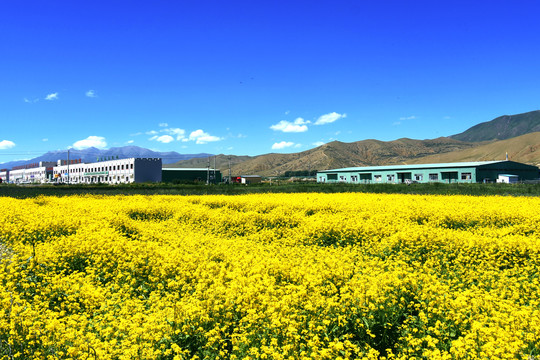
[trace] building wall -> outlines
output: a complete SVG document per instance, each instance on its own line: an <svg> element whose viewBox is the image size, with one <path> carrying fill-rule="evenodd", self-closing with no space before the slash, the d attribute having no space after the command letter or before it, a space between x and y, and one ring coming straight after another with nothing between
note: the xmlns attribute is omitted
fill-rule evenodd
<svg viewBox="0 0 540 360"><path fill-rule="evenodd" d="M34 167L33 168L10 170L9 173L9 181L15 183L28 183L26 182L35 183L43 183L52 179L52 168L46 167Z"/></svg>
<svg viewBox="0 0 540 360"><path fill-rule="evenodd" d="M6 183L9 182L9 171L7 170L2 170L4 171L0 171L0 178L2 181L2 183Z"/></svg>
<svg viewBox="0 0 540 360"><path fill-rule="evenodd" d="M476 182L476 168L472 167L464 168L444 168L422 169L379 170L365 171L339 171L324 173L317 173L317 182L327 182L368 183L391 183L395 184L417 182L417 183L440 182L446 183L461 182Z"/></svg>
<svg viewBox="0 0 540 360"><path fill-rule="evenodd" d="M220 183L222 180L222 175L219 170L211 169L208 172L208 169L194 168L163 168L161 172L162 174L162 182L194 182L198 181L202 182L206 182L209 176L211 183Z"/></svg>
<svg viewBox="0 0 540 360"><path fill-rule="evenodd" d="M500 174L511 174L518 175L520 181L525 180L539 179L539 169L533 166L510 161L501 161L483 164L479 163L464 163L464 167L457 164L448 164L448 167L443 164L439 167L434 166L421 168L415 168L416 165L412 165L410 169L402 166L398 169L393 169L386 167L377 170L377 167L369 168L357 168L337 169L333 171L325 171L317 173L317 182L375 183L405 183L416 182L421 183L436 182L451 183L455 182L466 183L489 181L495 181Z"/></svg>
<svg viewBox="0 0 540 360"><path fill-rule="evenodd" d="M518 181L539 179L539 167L519 163L510 161L500 163L480 166L478 170L478 176L479 182L488 181L495 182L500 174L509 174L518 176Z"/></svg>
<svg viewBox="0 0 540 360"><path fill-rule="evenodd" d="M162 161L158 158L131 158L127 159L122 159L110 160L92 163L79 163L54 167L54 176L60 182L68 183L68 177L70 183L87 184L100 183L115 184L152 181L157 182L161 182L161 171ZM68 174L68 167L69 169L69 177Z"/></svg>
<svg viewBox="0 0 540 360"><path fill-rule="evenodd" d="M162 158L134 158L134 181L138 183L145 182L162 182Z"/></svg>
<svg viewBox="0 0 540 360"><path fill-rule="evenodd" d="M262 182L262 178L259 176L241 176L241 183L244 184L251 184L260 183Z"/></svg>

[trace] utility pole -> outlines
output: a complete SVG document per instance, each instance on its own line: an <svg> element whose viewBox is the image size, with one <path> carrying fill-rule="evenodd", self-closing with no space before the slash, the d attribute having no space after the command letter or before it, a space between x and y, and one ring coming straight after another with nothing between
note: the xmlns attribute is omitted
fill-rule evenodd
<svg viewBox="0 0 540 360"><path fill-rule="evenodd" d="M68 148L67 155L67 181L68 185L70 181L69 166L70 160L69 153L70 155L70 151Z"/></svg>
<svg viewBox="0 0 540 360"><path fill-rule="evenodd" d="M229 167L228 182L230 185L231 181L231 160L230 156L228 157L229 163Z"/></svg>
<svg viewBox="0 0 540 360"><path fill-rule="evenodd" d="M213 171L214 177L214 184L217 184L216 171L216 155L214 158L214 167Z"/></svg>
<svg viewBox="0 0 540 360"><path fill-rule="evenodd" d="M207 170L207 180L206 184L209 185L209 175L210 171L209 173L210 167L210 157L208 157Z"/></svg>

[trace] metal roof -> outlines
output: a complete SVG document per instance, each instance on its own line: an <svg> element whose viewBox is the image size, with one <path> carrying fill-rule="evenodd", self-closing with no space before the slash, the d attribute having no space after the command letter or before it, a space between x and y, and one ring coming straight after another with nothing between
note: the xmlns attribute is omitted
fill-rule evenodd
<svg viewBox="0 0 540 360"><path fill-rule="evenodd" d="M177 168L163 167L162 170L182 171L220 171L217 169L209 168L211 169L205 168Z"/></svg>
<svg viewBox="0 0 540 360"><path fill-rule="evenodd" d="M377 171L394 170L417 169L445 168L468 167L476 167L484 165L492 164L496 163L507 162L506 160L502 160L498 161L490 161L468 162L447 163L425 164L398 165L377 166L361 167L354 167L335 169L319 171L319 172L356 171L362 172L363 171Z"/></svg>

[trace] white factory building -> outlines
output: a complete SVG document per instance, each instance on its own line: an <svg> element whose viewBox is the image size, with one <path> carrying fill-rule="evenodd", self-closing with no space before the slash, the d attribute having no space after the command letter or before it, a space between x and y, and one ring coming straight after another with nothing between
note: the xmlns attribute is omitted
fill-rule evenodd
<svg viewBox="0 0 540 360"><path fill-rule="evenodd" d="M43 183L52 180L53 167L55 164L55 162L39 162L15 167L8 172L9 182L16 183Z"/></svg>
<svg viewBox="0 0 540 360"><path fill-rule="evenodd" d="M5 183L9 182L9 170L7 169L0 169L0 183Z"/></svg>
<svg viewBox="0 0 540 360"><path fill-rule="evenodd" d="M107 160L91 163L73 162L68 163L59 161L53 170L53 180L63 183L80 184L92 184L101 183L112 184L150 182L161 182L162 171L162 162L161 158L130 158L126 159Z"/></svg>
<svg viewBox="0 0 540 360"><path fill-rule="evenodd" d="M42 162L14 167L12 170L0 169L0 179L4 182L20 184L31 183L55 183L88 184L104 183L109 184L121 184L137 182L162 182L162 162L161 158L129 158L127 159L115 159L99 161L91 163L84 163L79 160L69 160L71 161L59 160L56 162Z"/></svg>

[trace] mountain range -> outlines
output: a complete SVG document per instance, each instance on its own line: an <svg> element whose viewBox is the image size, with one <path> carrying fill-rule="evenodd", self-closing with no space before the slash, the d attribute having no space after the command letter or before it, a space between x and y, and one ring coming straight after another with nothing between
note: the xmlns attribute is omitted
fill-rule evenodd
<svg viewBox="0 0 540 360"><path fill-rule="evenodd" d="M522 114L501 116L474 126L459 134L434 139L420 140L403 138L392 141L382 141L371 139L348 143L335 141L302 152L286 154L274 153L255 156L215 155L205 153L195 154L180 154L176 152L158 152L134 146L121 147L104 150L93 148L82 150L70 150L70 159L81 159L85 162L91 162L101 158L116 157L122 158L137 157L161 157L166 167L206 168L207 166L219 168L226 177L230 170L232 175L255 174L265 176L277 176L289 171L308 171L358 166L370 166L383 165L494 160L505 160L507 153L510 160L540 166L540 109ZM59 159L67 159L67 150L50 152L33 159L0 164L0 168L6 168L27 163L43 161L55 161Z"/></svg>
<svg viewBox="0 0 540 360"><path fill-rule="evenodd" d="M366 140L349 143L334 141L303 152L288 154L278 154L274 153L250 157L237 158L233 156L216 155L216 164L223 174L228 174L230 161L231 174L256 174L264 176L276 176L288 171L333 169L346 167L450 162L494 160L504 160L507 153L510 160L540 166L540 110L526 113L514 115L505 115L487 122L480 123L459 134L435 139L419 140L404 138L392 141ZM193 159L186 161L181 161L171 165L175 167L206 167L209 159Z"/></svg>
<svg viewBox="0 0 540 360"><path fill-rule="evenodd" d="M175 152L159 152L135 146L126 146L122 147L113 147L109 149L102 150L92 147L80 150L69 149L69 159L73 160L80 159L84 162L94 162L100 159L117 158L131 158L135 157L150 158L162 158L163 164L169 164L188 159L197 158L207 158L212 155L206 153L192 154L182 154ZM5 168L10 169L15 166L31 163L37 163L43 161L56 161L60 159L64 160L68 160L68 150L60 150L56 151L50 151L40 156L26 160L13 161L0 164L0 168Z"/></svg>
<svg viewBox="0 0 540 360"><path fill-rule="evenodd" d="M457 140L471 142L502 140L508 139L535 132L540 132L540 110L514 115L507 115L501 116L489 121L481 123L470 128L464 132L450 137Z"/></svg>

